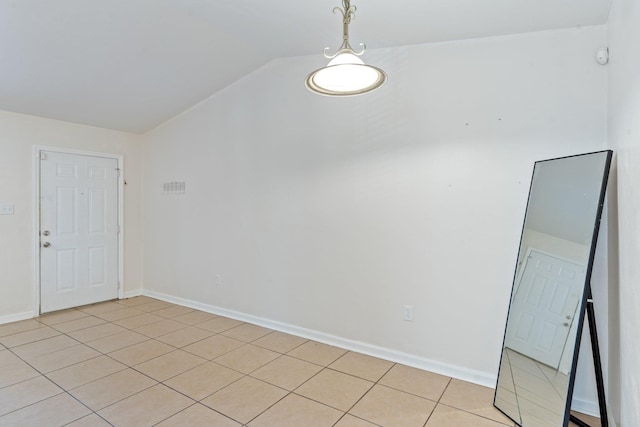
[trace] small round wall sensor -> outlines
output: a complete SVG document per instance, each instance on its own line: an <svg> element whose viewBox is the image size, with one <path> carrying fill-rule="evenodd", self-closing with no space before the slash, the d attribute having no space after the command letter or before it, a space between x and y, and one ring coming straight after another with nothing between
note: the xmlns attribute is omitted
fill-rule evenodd
<svg viewBox="0 0 640 427"><path fill-rule="evenodd" d="M596 60L599 64L604 65L606 65L609 61L609 52L608 47L602 47L597 50L596 55Z"/></svg>

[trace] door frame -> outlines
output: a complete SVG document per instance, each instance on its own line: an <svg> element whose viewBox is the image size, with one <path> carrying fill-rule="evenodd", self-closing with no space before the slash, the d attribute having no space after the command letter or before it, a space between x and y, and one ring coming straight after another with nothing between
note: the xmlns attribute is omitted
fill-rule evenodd
<svg viewBox="0 0 640 427"><path fill-rule="evenodd" d="M41 311L40 291L41 287L40 225L41 216L40 183L41 176L40 171L40 158L43 151L57 152L63 154L71 154L116 159L119 170L117 188L118 192L117 203L117 214L119 229L117 246L118 250L117 264L118 266L118 299L124 298L124 245L124 202L124 159L122 155L115 154L40 145L33 145L33 198L34 202L33 219L33 245L34 263L33 267L34 271L33 285L34 295L34 317L39 316Z"/></svg>

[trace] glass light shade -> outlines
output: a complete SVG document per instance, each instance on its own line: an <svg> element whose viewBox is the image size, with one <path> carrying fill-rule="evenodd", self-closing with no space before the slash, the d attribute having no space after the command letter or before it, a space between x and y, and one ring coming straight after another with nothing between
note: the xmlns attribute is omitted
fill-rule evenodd
<svg viewBox="0 0 640 427"><path fill-rule="evenodd" d="M386 74L379 68L367 65L359 58L351 52L343 52L338 55L329 62L327 66L312 72L307 78L305 83L307 88L313 92L323 95L332 96L350 96L362 94L373 90L383 85L386 81Z"/></svg>

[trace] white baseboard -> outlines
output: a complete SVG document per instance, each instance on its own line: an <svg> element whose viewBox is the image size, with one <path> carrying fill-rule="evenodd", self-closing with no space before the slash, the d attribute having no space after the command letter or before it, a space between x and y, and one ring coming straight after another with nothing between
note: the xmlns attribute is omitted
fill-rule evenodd
<svg viewBox="0 0 640 427"><path fill-rule="evenodd" d="M342 348L428 371L488 387L495 388L496 376L486 372L478 371L393 350L316 331L260 317L194 301L157 292L145 289L142 294L153 298L199 310L239 320L282 332L298 336Z"/></svg>
<svg viewBox="0 0 640 427"><path fill-rule="evenodd" d="M135 297L143 295L143 291L142 288L134 290L125 292L123 295L123 299L126 299Z"/></svg>
<svg viewBox="0 0 640 427"><path fill-rule="evenodd" d="M599 404L597 401L581 399L573 397L572 401L571 408L574 411L578 412L595 417L600 417L599 408Z"/></svg>
<svg viewBox="0 0 640 427"><path fill-rule="evenodd" d="M36 317L36 316L33 311L26 311L28 312L17 313L8 315L0 316L0 324L2 324L14 322L29 319Z"/></svg>

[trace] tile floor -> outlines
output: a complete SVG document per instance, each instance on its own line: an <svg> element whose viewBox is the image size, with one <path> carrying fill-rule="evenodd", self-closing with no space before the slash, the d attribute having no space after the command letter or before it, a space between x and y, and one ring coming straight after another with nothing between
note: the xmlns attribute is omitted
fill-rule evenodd
<svg viewBox="0 0 640 427"><path fill-rule="evenodd" d="M145 297L107 302L54 313L24 321L0 325L0 426L137 426L300 427L333 426L337 427L408 426L430 427L463 426L488 427L513 426L512 422L492 407L493 390L447 377L319 343L254 325Z"/></svg>

